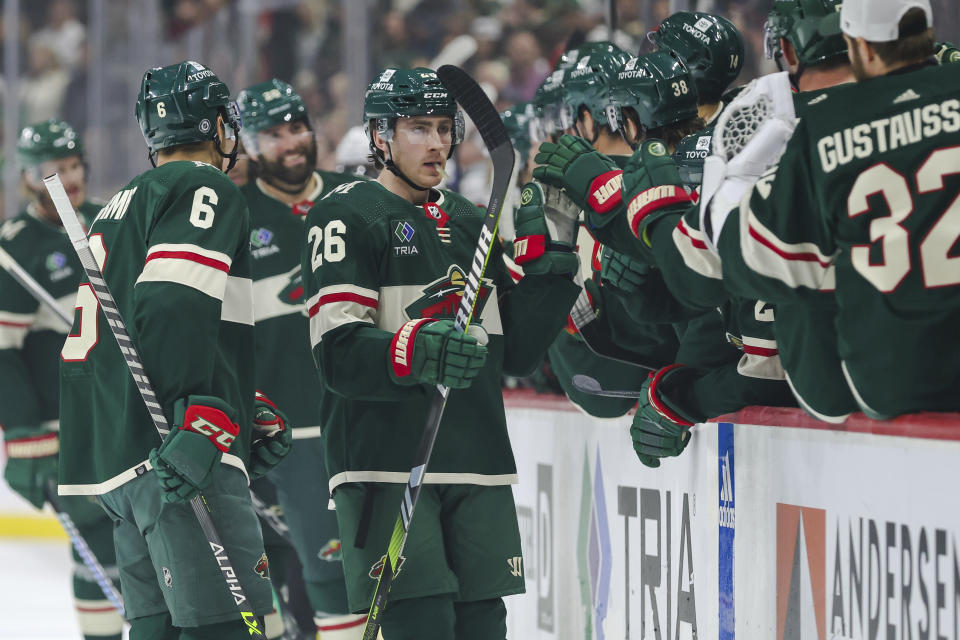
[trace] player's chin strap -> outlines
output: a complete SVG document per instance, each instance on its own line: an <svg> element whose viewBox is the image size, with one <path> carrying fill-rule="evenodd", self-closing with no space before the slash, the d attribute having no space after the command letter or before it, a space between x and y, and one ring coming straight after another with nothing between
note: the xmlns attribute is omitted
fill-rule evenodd
<svg viewBox="0 0 960 640"><path fill-rule="evenodd" d="M388 170L402 180L412 188L419 191L429 191L431 187L424 187L417 184L402 172L392 159L392 150L389 142L386 143L388 153L388 157L384 160L384 164L387 169Z"/></svg>

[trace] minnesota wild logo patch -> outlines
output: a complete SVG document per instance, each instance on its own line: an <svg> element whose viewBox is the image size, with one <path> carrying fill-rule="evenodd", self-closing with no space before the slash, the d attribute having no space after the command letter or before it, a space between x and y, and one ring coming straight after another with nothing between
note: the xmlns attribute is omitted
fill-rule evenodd
<svg viewBox="0 0 960 640"><path fill-rule="evenodd" d="M423 295L417 300L405 308L405 312L408 318L413 319L425 318L444 319L454 319L464 291L466 280L464 272L456 265L450 265L446 276L431 283L423 289ZM493 286L492 281L484 278L477 293L476 308L474 313L475 323L479 324L482 316L483 310Z"/></svg>

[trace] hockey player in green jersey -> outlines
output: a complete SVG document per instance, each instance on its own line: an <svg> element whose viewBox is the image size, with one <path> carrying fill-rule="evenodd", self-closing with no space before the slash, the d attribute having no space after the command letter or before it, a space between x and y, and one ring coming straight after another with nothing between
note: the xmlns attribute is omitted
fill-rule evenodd
<svg viewBox="0 0 960 640"><path fill-rule="evenodd" d="M723 182L703 214L723 260L725 281L731 290L754 292L775 302L806 301L815 292L834 288L838 307L835 321L838 353L849 388L866 415L880 419L921 410L948 411L960 408L956 391L960 375L954 348L958 308L956 285L960 280L949 251L957 235L943 223L957 191L950 177L958 165L955 148L960 140L960 104L955 95L959 72L955 65L938 66L933 56L932 10L925 0L845 1L840 12L825 19L820 33L843 31L857 83L807 95L795 108L800 120L788 141L789 129L778 135L786 144L778 163L765 170L753 186L730 167L723 170ZM783 128L772 117L757 135ZM892 378L887 374L894 366L899 374Z"/></svg>
<svg viewBox="0 0 960 640"><path fill-rule="evenodd" d="M335 514L327 509L327 502L317 498L317 488L328 484L320 447L321 416L316 398L320 388L309 347L309 333L300 263L300 242L304 233L303 224L310 207L339 184L356 181L359 177L317 170L317 142L302 99L287 83L275 79L249 87L238 95L238 106L243 121L242 138L245 149L259 169L258 178L241 189L250 210L256 356L257 360L256 386L278 404L292 423L296 445L284 461L268 477L273 482L301 564L317 631L326 640L359 638L365 618L348 612Z"/></svg>
<svg viewBox="0 0 960 640"><path fill-rule="evenodd" d="M578 289L571 280L577 264L571 250L553 247L545 221L541 226L539 262L516 287L503 267L498 243L493 243L470 334L461 334L452 325L483 221L483 211L454 192L436 189L445 162L462 135L462 115L435 73L427 69L387 69L378 74L367 90L364 109L374 155L384 168L377 181L343 184L315 205L308 215L302 256L313 350L324 388L320 396L325 452L340 531L350 607L357 612L368 608L437 383L451 388L399 570L383 617L383 636L392 640L493 640L507 636L503 596L524 592L521 545L510 484L518 480L506 426L500 384L501 374L524 375L538 363L565 320Z"/></svg>
<svg viewBox="0 0 960 640"><path fill-rule="evenodd" d="M56 484L59 443L58 353L69 329L52 310L46 307L12 277L0 269L0 426L3 430L7 460L3 475L11 488L40 509ZM68 314L73 308L82 269L42 182L42 177L58 172L73 206L87 224L101 207L86 199L86 176L81 139L67 122L51 120L27 126L17 142L17 160L22 170L23 182L31 198L24 212L0 226L0 245ZM74 550L73 590L79 628L87 639L120 639L123 621ZM111 521L95 501L86 497L64 497L57 499L58 507L67 511L82 536L112 579L117 580Z"/></svg>
<svg viewBox="0 0 960 640"><path fill-rule="evenodd" d="M249 243L249 211L238 189L221 168L236 158L236 134L241 124L226 87L209 68L189 61L145 72L135 111L155 168L136 177L107 203L90 224L90 243L171 428L160 445L156 430L89 284L80 284L75 324L61 351L61 453L59 475L61 495L97 496L114 521L114 540L131 637L196 639L250 637L258 620L241 621L238 603L260 617L272 610L272 596L260 530L247 488L248 478L264 474L279 460L289 442L269 403L254 403L253 311ZM200 492L232 565L232 578L240 582L248 602L236 602L217 558L187 501ZM276 422L273 435L254 434L254 425Z"/></svg>
<svg viewBox="0 0 960 640"><path fill-rule="evenodd" d="M549 351L550 363L567 396L582 409L595 416L612 417L626 413L635 403L630 399L606 397L588 393L574 383L575 376L590 376L604 388L638 388L649 370L640 365L658 367L673 361L678 345L676 332L670 325L636 321L629 317L618 300L610 296L600 285L600 254L608 248L601 244L606 238L596 234L588 218L586 227L580 232L577 243L589 258L581 266L585 295L596 318L589 323L596 329L592 334L623 347L616 355L620 361L597 354L589 347L571 319L569 330L559 335ZM612 82L632 56L610 43L589 43L568 56L577 61L565 73L561 94L562 106L560 113L564 128L560 133L571 132L583 137L582 145L610 155L611 162L626 162L632 152L628 137L608 120L607 109ZM527 185L516 216L517 233L527 217L534 220L545 214L556 220L566 217L575 220L583 207L566 196L554 181L540 177L536 181ZM515 251L515 259L522 267L525 259ZM552 142L539 149L551 148Z"/></svg>
<svg viewBox="0 0 960 640"><path fill-rule="evenodd" d="M720 259L705 245L698 208L664 196L682 193L674 186L686 181L676 173L670 160L656 155L649 148L634 158L624 175L624 198L637 205L631 208L631 229L641 242L634 246L654 259L674 295L688 306L704 308L713 306L725 308L739 326L740 334L728 325L727 335L740 335L745 356L737 372L758 379L727 387L726 400L732 403L783 404L791 401L782 386L766 380L784 379L786 373L815 368L816 376L802 373L798 377L815 383L795 396L815 416L839 416L841 422L852 409L853 402L842 379L838 361L831 367L829 358L833 352L831 294L826 294L818 305L778 306L774 322L774 306L759 300L728 294L723 285ZM793 81L804 90L828 86L849 76L845 45L839 37L826 38L818 34L820 19L836 10L833 0L783 0L776 2L767 22L768 52L783 60L793 73Z"/></svg>

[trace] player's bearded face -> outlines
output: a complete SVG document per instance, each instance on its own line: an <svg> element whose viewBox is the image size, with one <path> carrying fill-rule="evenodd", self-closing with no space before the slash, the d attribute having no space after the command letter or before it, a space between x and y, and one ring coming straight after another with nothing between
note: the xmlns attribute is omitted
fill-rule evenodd
<svg viewBox="0 0 960 640"><path fill-rule="evenodd" d="M443 177L440 168L445 165L454 138L453 123L451 117L439 116L415 116L398 118L393 139L390 144L394 162L402 172L419 185L433 187L440 183Z"/></svg>
<svg viewBox="0 0 960 640"><path fill-rule="evenodd" d="M44 209L55 213L55 209L48 193L40 181L43 177L55 173L59 175L72 206L77 209L86 199L85 167L80 156L70 156L65 158L45 162L31 170L39 178L35 181L30 179L30 185L38 196Z"/></svg>
<svg viewBox="0 0 960 640"><path fill-rule="evenodd" d="M313 132L302 120L274 126L257 133L258 159L261 165L262 175L268 182L275 180L291 185L300 185L305 183L315 171L317 159L317 143Z"/></svg>

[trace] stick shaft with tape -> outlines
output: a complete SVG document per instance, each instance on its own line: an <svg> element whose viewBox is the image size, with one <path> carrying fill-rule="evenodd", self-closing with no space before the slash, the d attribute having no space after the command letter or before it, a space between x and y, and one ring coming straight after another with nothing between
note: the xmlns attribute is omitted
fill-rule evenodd
<svg viewBox="0 0 960 640"><path fill-rule="evenodd" d="M70 240L78 256L110 328L156 428L162 437L169 433L169 426L155 395L152 384L143 366L136 348L126 330L122 317L106 281L90 247L86 234L78 218L58 176L55 174L43 179L45 184ZM224 577L237 575L207 510L202 496L197 495L189 501ZM241 616L251 636L264 636L249 600L237 579L225 579L225 583L238 607Z"/></svg>

